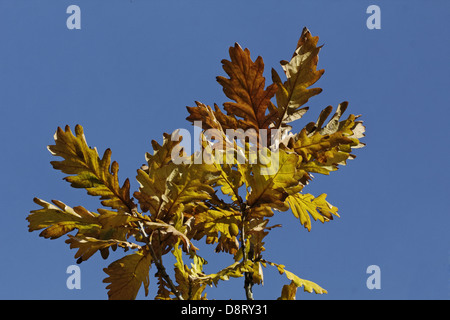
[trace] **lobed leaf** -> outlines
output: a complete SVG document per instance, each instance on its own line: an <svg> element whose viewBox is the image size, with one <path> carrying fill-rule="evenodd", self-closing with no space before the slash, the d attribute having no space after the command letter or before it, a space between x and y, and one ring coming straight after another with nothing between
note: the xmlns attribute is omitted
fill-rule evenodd
<svg viewBox="0 0 450 320"><path fill-rule="evenodd" d="M104 250L112 246L116 247L117 246L123 247L127 251L130 249L142 249L139 245L126 241L122 241L114 239L102 240L95 238L82 235L77 236L73 236L69 235L69 238L65 242L69 244L71 249L75 248L79 249L75 255L75 258L79 258L83 261L88 260L93 254L99 250L102 252L108 252Z"/></svg>
<svg viewBox="0 0 450 320"><path fill-rule="evenodd" d="M100 251L103 258L106 259L109 254L108 247L115 249L118 245L124 248L137 248L137 245L125 241L132 233L133 229L128 228L129 224L138 220L138 219L127 214L103 209L99 209L100 214L91 212L80 206L72 208L57 200L52 200L53 204L47 202L38 198L34 198L34 202L41 206L41 209L33 210L27 218L29 225L29 232L44 229L39 235L45 238L56 239L74 230L78 230L75 236L70 235L66 243L70 244L70 248L79 248L74 258L78 258L77 262L80 263L91 257L95 252Z"/></svg>
<svg viewBox="0 0 450 320"><path fill-rule="evenodd" d="M42 209L32 210L30 215L26 218L29 223L28 227L30 232L42 229L44 229L39 235L45 238L56 239L75 229L79 230L86 233L98 233L101 228L97 218L97 214L88 211L82 207L78 207L72 208L59 201L55 200L52 201L54 204L45 201L38 198L33 198L34 202L42 207Z"/></svg>
<svg viewBox="0 0 450 320"><path fill-rule="evenodd" d="M271 161L266 161L251 165L245 166L245 180L248 192L247 201L248 206L254 208L260 208L264 210L266 206L284 211L288 208L285 200L289 194L300 190L299 183L304 174L297 169L299 164L299 158L297 154L287 152L281 149L275 152L269 152Z"/></svg>
<svg viewBox="0 0 450 320"><path fill-rule="evenodd" d="M198 240L206 236L206 243L211 244L217 243L216 252L223 251L233 254L237 252L239 245L237 237L241 223L241 213L231 208L225 209L217 208L195 214L194 219L194 224L191 226L195 233L193 238Z"/></svg>
<svg viewBox="0 0 450 320"><path fill-rule="evenodd" d="M153 156L148 155L148 170L139 169L137 179L140 184L139 191L133 194L138 200L141 208L144 212L149 211L154 218L166 221L170 220L181 208L186 211L207 200L212 198L216 191L211 187L218 173L216 168L212 165L192 163L188 165L182 164L176 164L171 161L167 155L172 153L174 149L178 144L171 141L170 136L165 136L163 145L156 148ZM158 156L162 153L167 156Z"/></svg>
<svg viewBox="0 0 450 320"><path fill-rule="evenodd" d="M293 195L288 196L287 201L295 217L299 219L302 225L310 231L311 229L311 222L310 215L314 220L318 220L323 223L326 221L333 220L333 215L338 216L337 211L338 209L330 204L325 200L327 194L323 194L316 198L310 194L302 194L298 193Z"/></svg>
<svg viewBox="0 0 450 320"><path fill-rule="evenodd" d="M202 300L206 299L206 293L204 297L202 294L206 286L206 282L197 280L198 275L203 275L202 263L198 264L201 260L196 255L197 259L194 259L194 263L191 268L184 264L182 256L182 251L180 250L178 245L175 245L172 252L177 262L174 265L175 274L175 278L178 284L177 289L182 295L183 299L188 300Z"/></svg>
<svg viewBox="0 0 450 320"><path fill-rule="evenodd" d="M344 102L339 104L333 117L324 125L327 118L331 113L332 106L323 109L316 123L310 123L297 134L291 137L288 143L286 143L288 149L298 154L301 158L302 163L300 168L307 172L314 172L328 175L330 172L338 169L338 165L345 165L348 159L354 159L356 156L350 153L355 149L363 147L365 145L358 140L364 136L365 129L361 121L356 121L357 117L351 114L346 120L341 121L340 118L347 107L348 103Z"/></svg>
<svg viewBox="0 0 450 320"><path fill-rule="evenodd" d="M230 78L226 78L221 76L217 77L217 81L223 86L223 90L226 96L236 102L228 102L224 103L224 108L227 112L228 116L233 118L237 117L241 117L240 128L245 130L251 128L256 130L263 129L268 129L270 125L274 120L275 114L274 109L271 99L277 91L277 86L273 84L265 88L265 79L263 75L264 65L262 58L258 57L255 61L252 61L248 48L244 50L236 43L234 47L230 47L229 52L230 56L230 60L222 60L223 68Z"/></svg>
<svg viewBox="0 0 450 320"><path fill-rule="evenodd" d="M279 89L276 93L277 107L278 114L275 126L277 128L287 127L287 123L300 119L307 111L308 107L302 107L310 98L322 92L322 88L308 88L320 79L325 70L317 70L318 54L322 46L317 47L318 37L313 37L308 29L304 28L291 61L281 61L287 80L283 83L280 77L274 69L272 69L272 79Z"/></svg>
<svg viewBox="0 0 450 320"><path fill-rule="evenodd" d="M284 295L285 296L281 298L295 297L292 291L296 288L303 287L305 292L320 294L328 293L327 291L315 283L308 280L305 280L300 278L291 272L285 269L285 266L283 265L267 261L263 262L276 267L280 274L285 274L286 276L291 282L289 290L283 286Z"/></svg>
<svg viewBox="0 0 450 320"><path fill-rule="evenodd" d="M146 296L148 295L149 279L149 271L151 264L151 256L147 251L142 249L126 256L112 263L106 268L102 269L109 276L102 281L105 283L109 283L106 288L108 289L108 296L110 300L134 300L143 284Z"/></svg>
<svg viewBox="0 0 450 320"><path fill-rule="evenodd" d="M128 178L120 188L118 176L119 165L115 161L111 163L111 149L106 149L102 158L99 157L96 148L90 148L87 144L82 127L78 124L75 128L75 136L68 125L63 131L59 126L54 137L55 141L55 145L48 146L48 150L55 156L61 157L65 160L51 162L54 168L72 176L63 178L70 183L73 188L85 188L89 195L100 196L103 205L114 209L118 209L129 212L135 207L133 201L130 197L130 184Z"/></svg>

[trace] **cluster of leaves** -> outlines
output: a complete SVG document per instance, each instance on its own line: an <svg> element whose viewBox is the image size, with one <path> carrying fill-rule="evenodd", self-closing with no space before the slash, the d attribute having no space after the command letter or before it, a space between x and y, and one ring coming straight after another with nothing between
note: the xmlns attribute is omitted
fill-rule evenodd
<svg viewBox="0 0 450 320"><path fill-rule="evenodd" d="M215 129L215 143L203 136L202 152L216 159L226 157L228 161L197 162L198 152L191 155L186 154L180 145L181 139L177 134L164 134L162 145L152 140L153 154L146 153L147 163L137 171L138 190L131 195L129 179L120 186L118 176L118 164L111 161L111 152L108 148L101 158L96 149L88 146L81 126L77 125L74 134L67 125L64 130L58 127L55 137L55 144L48 147L49 151L64 160L51 162L54 168L68 175L65 179L75 188L84 188L90 196L99 196L103 207L94 212L80 206L72 208L57 200L50 203L37 198L33 200L42 208L32 211L28 218L30 231L43 229L39 236L55 239L67 234L70 247L78 250L75 255L79 263L88 259L98 251L105 260L111 250L119 248L133 251L105 268L109 299L134 299L142 286L148 295L150 267L156 266L157 299L206 299L205 288L233 277L243 277L247 299L253 299L252 286L263 282L263 267L274 266L291 281L281 291L281 299L294 299L298 288L303 287L306 292L326 293L325 289L310 281L304 280L286 270L285 266L264 259L264 239L273 227L268 224L275 211L291 211L306 229L311 230L311 218L325 223L338 215L337 208L328 203L325 193L317 197L303 192L303 188L312 178L312 173L328 174L353 157L352 150L364 146L359 140L364 134L364 127L355 114L341 119L348 102L339 104L333 116L329 119L333 107L324 108L316 122L307 124L300 132L293 134L290 124L303 116L309 108L303 106L312 97L320 93L321 88L310 88L325 72L317 69L319 51L318 40L305 27L291 60L280 62L287 79L283 82L276 71L272 68L272 84L265 86L264 63L260 56L253 62L248 49L243 49L237 44L229 49L231 60L222 60L223 68L229 78L216 77L230 101L223 104L225 114L216 104L214 108L197 101L195 107L187 107L189 114L187 120L195 124L201 121L203 131ZM268 141L277 129L282 136L268 146L258 145L267 155L276 154L277 165L266 161L244 162L237 161L237 154L249 154L250 142L239 143L227 135L227 129L252 131L257 137L257 141ZM204 272L205 259L200 256L193 242L201 239L214 246L216 251L232 255L234 263L210 275ZM166 253L175 256L175 280L167 274L162 258ZM227 147L227 153L219 153L215 147L217 143ZM175 163L173 154L187 160ZM192 260L190 265L185 264L183 257Z"/></svg>

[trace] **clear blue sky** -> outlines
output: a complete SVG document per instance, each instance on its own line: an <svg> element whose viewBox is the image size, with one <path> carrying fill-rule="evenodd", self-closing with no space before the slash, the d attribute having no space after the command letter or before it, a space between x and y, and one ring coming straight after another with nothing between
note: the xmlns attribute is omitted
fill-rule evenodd
<svg viewBox="0 0 450 320"><path fill-rule="evenodd" d="M49 163L53 158L47 150L57 126L82 124L88 141L101 152L109 146L120 165L120 180L130 177L134 189L136 170L145 161L144 153L151 150L150 140L162 141L162 133L189 127L185 105L193 106L195 100L220 105L227 100L214 77L223 74L220 61L228 56L228 47L236 42L250 49L253 59L260 55L264 58L268 79L271 66L279 69L279 60L290 58L303 27L307 26L323 46L318 65L326 71L317 84L324 92L309 101L309 117L302 124L315 119L324 107L348 100L350 113L361 114L367 128L366 147L355 152L358 158L328 177L319 176L304 190L315 195L327 192L329 201L338 207L341 218L325 224L316 221L308 233L290 213L280 213L272 223L284 223L284 228L274 229L266 242L266 258L286 265L287 269L326 288L330 294L323 296L298 292L297 299L450 299L450 294L449 177L449 63L450 1L145 1L141 0L87 1L34 1L0 0L0 98L2 155L1 159L0 299L107 299L102 268L122 255L117 254L105 261L97 254L81 265L81 290L68 290L66 268L76 262L64 239L48 240L28 232L26 217L36 206L31 199L36 196L45 200L58 199L72 206L81 205L96 211L97 200L69 186ZM255 287L255 299L276 299L286 279L274 270L266 269L264 286ZM208 293L208 298L244 298L243 279L236 279ZM381 30L370 30L366 27L367 7L375 3L381 7ZM71 3L81 7L81 30L68 30L66 9ZM378 265L381 269L381 290L369 290L366 286L368 265ZM210 263L208 272L214 272L214 265L225 266L229 260L205 254ZM154 297L155 279L151 277L150 299Z"/></svg>

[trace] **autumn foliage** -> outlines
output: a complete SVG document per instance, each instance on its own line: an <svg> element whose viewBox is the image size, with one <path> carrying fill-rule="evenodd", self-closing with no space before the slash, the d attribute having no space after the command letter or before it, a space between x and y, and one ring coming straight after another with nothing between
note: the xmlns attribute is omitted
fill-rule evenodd
<svg viewBox="0 0 450 320"><path fill-rule="evenodd" d="M290 62L282 60L283 78L272 68L272 83L266 86L263 58L259 57L253 62L249 51L236 44L229 50L230 60L221 61L227 77L216 77L229 101L223 104L223 112L216 104L212 107L199 102L187 109L189 122L202 127L202 151L187 155L181 145L181 137L176 133L164 134L161 144L152 140L153 153L146 153L146 164L137 170L138 191L131 192L129 180L119 183L118 164L111 161L111 152L108 148L101 157L95 148L88 147L82 126L58 128L55 135L55 144L48 147L49 151L60 160L51 162L53 167L66 175L65 179L72 187L85 189L89 195L100 197L101 206L95 213L81 206L71 207L58 200L46 201L37 198L33 200L39 207L28 216L29 231L42 230L40 236L52 239L67 235L66 243L73 249L78 263L85 261L98 252L103 258L108 259L110 250L122 249L127 254L105 268L108 297L112 299L135 299L142 286L147 296L149 285L157 286L157 299L206 299L205 287L219 285L220 281L242 277L247 299L253 299L252 286L263 283L263 268L274 267L290 281L280 288L280 299L295 299L298 288L303 287L305 291L321 294L328 292L316 283L300 278L279 263L268 261L264 258L264 241L269 232L280 225L270 225L271 217L279 211L290 211L309 232L312 219L327 222L338 216L338 210L327 201L325 194L314 196L304 192L304 188L312 179L312 173L328 174L355 157L352 150L363 146L359 139L363 137L365 129L358 117L352 114L344 119L343 115L348 105L347 101L340 103L335 110L330 105L321 111L316 122L306 124L300 132L294 133L290 124L300 119L309 109L303 105L323 90L312 87L325 72L317 69L319 51L318 40L305 27ZM206 262L195 245L199 241L205 242L218 254L230 254L235 262L214 273L206 273L204 269ZM169 275L161 257L171 253L176 259L173 276ZM249 161L251 147L257 147L256 161ZM245 138L230 135L229 131L245 133ZM150 268L155 267L155 280L150 280ZM203 157L201 163L197 162L200 153ZM242 155L248 161L238 161ZM214 138L207 135L213 131Z"/></svg>

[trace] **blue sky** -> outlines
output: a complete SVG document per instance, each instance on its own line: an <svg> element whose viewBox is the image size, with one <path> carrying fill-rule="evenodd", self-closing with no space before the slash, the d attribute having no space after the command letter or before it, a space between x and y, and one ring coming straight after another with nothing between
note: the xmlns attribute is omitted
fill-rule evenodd
<svg viewBox="0 0 450 320"><path fill-rule="evenodd" d="M327 192L329 201L338 207L341 218L325 224L314 222L310 233L288 212L277 214L272 223L282 223L284 227L273 230L266 240L266 259L284 264L287 269L326 288L328 296L298 292L297 299L450 299L450 281L449 190L449 97L448 93L450 45L448 41L450 5L448 1L147 1L140 0L88 1L24 1L0 0L0 92L2 155L0 162L1 174L0 299L107 299L102 268L121 256L118 252L105 261L97 254L81 265L81 290L68 290L66 268L75 263L74 253L62 239L47 240L28 232L26 217L36 206L31 199L36 196L45 200L58 199L71 206L82 205L94 212L98 202L83 191L70 188L60 172L53 170L49 162L55 160L46 149L58 126L82 124L88 143L102 151L110 147L113 159L119 162L121 181L130 176L134 190L136 170L145 161L144 153L151 150L150 140L162 141L162 134L180 128L190 129L185 106L194 106L195 99L210 105L228 101L214 77L224 75L220 61L228 56L228 48L236 42L250 50L254 59L260 54L264 60L268 80L272 66L280 72L279 60L290 59L303 27L307 26L323 46L318 65L326 71L317 84L324 92L308 101L310 112L294 130L315 119L323 108L347 100L349 113L361 114L367 129L364 148L356 151L357 158L328 177L319 176L304 190L315 195ZM287 279L268 267L265 271L265 284L254 288L255 299L276 299ZM235 279L207 292L210 299L244 298L243 279ZM68 30L66 9L71 3L81 7L81 30ZM368 30L366 7L375 3L381 8L381 30ZM381 271L381 289L368 290L366 268L377 264ZM207 255L208 248L200 248L209 262L207 272L214 272L214 267L228 265L227 256ZM151 277L150 299L154 296L155 280Z"/></svg>

